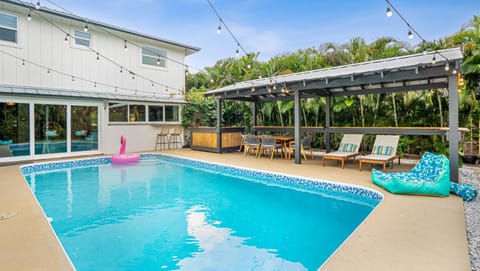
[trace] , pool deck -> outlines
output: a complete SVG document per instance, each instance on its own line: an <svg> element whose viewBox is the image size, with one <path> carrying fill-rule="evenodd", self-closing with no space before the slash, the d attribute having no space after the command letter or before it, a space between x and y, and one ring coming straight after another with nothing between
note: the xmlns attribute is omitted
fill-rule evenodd
<svg viewBox="0 0 480 271"><path fill-rule="evenodd" d="M352 184L371 188L383 193L385 199L369 216L323 266L320 270L439 270L471 271L468 252L464 211L462 199L453 195L445 198L436 197L393 195L371 183L369 165L361 173L358 168L358 162L346 162L344 171L335 161L327 161L325 168L321 164L321 159L302 161L302 165L297 165L291 160L283 160L277 157L272 160L234 153L217 154L186 149L163 152L169 154L237 166ZM0 270L74 270L70 263L37 202L28 187L18 166L6 166L0 168ZM411 169L411 165L395 165L394 170L404 171Z"/></svg>

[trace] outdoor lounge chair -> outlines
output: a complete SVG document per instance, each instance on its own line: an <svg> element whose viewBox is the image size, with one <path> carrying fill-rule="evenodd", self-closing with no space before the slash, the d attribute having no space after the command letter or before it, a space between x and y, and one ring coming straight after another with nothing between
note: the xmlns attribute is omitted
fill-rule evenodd
<svg viewBox="0 0 480 271"><path fill-rule="evenodd" d="M333 152L327 153L323 155L322 162L323 166L325 166L325 160L332 160L341 161L342 165L342 169L344 169L344 164L346 159L353 158L354 161L356 157L359 153L359 148L364 134L345 134L343 137L337 150Z"/></svg>
<svg viewBox="0 0 480 271"><path fill-rule="evenodd" d="M393 167L393 162L397 155L396 155L399 138L399 135L377 135L375 139L374 145L371 154L362 156L359 156L359 168L361 172L363 168L363 163L378 164L382 164L384 173L386 170L387 165L389 162L392 169ZM400 164L400 159L398 156L399 162Z"/></svg>
<svg viewBox="0 0 480 271"><path fill-rule="evenodd" d="M423 156L411 171L407 172L399 172L387 173L374 169L372 171L372 182L379 186L380 186L392 193L401 194L435 195L436 196L448 196L450 192L450 172L449 159L443 155L437 155L426 151Z"/></svg>
<svg viewBox="0 0 480 271"><path fill-rule="evenodd" d="M262 136L261 138L261 142L260 147L258 151L258 156L259 158L262 154L267 152L270 151L271 157L270 157L272 161L275 152L279 150L281 150L283 153L283 149L282 144L278 143L276 143L276 139L271 136Z"/></svg>
<svg viewBox="0 0 480 271"><path fill-rule="evenodd" d="M306 156L305 150L309 150L311 159L313 160L314 159L312 146L312 140L313 140L312 136L307 136L303 138L301 142L301 153L305 161L307 159ZM289 161L291 157L291 153L294 152L295 148L295 143L296 142L292 141L290 143L289 141L288 153L288 157Z"/></svg>

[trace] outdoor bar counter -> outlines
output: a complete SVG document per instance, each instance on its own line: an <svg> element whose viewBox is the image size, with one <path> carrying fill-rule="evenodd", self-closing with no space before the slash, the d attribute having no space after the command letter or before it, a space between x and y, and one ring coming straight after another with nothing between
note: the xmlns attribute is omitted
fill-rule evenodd
<svg viewBox="0 0 480 271"><path fill-rule="evenodd" d="M236 151L240 149L241 135L244 131L244 127L223 127L219 130L218 128L214 127L198 127L190 129L191 133L191 149L212 152L219 153Z"/></svg>

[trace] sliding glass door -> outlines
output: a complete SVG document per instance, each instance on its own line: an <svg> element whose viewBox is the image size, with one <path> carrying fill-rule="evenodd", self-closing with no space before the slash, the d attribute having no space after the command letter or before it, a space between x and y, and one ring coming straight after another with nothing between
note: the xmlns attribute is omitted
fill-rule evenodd
<svg viewBox="0 0 480 271"><path fill-rule="evenodd" d="M55 154L77 152L94 151L98 150L99 140L99 104L74 104L69 102L58 100L54 103L34 101L15 102L5 101L0 96L0 159L7 158L11 159L41 155Z"/></svg>

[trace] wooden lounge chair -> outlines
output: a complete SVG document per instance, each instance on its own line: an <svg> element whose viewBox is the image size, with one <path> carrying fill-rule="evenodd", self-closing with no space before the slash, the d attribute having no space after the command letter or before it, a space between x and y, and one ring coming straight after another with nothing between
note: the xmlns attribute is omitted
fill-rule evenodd
<svg viewBox="0 0 480 271"><path fill-rule="evenodd" d="M362 172L363 163L378 164L383 164L383 171L386 171L387 162L391 164L391 168L393 168L393 160L397 157L396 153L399 139L400 136L396 135L377 135L375 139L374 145L371 154L362 156L359 156L359 168ZM398 162L400 165L400 159L398 156Z"/></svg>
<svg viewBox="0 0 480 271"><path fill-rule="evenodd" d="M327 153L323 155L322 162L323 166L325 166L325 160L332 160L341 161L342 169L344 169L344 164L346 159L353 158L354 161L356 157L359 153L359 148L364 134L345 134L342 139L337 151Z"/></svg>

